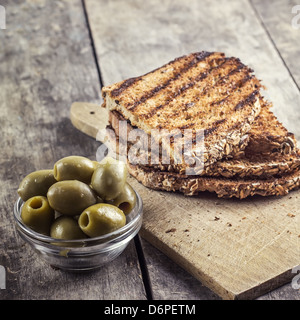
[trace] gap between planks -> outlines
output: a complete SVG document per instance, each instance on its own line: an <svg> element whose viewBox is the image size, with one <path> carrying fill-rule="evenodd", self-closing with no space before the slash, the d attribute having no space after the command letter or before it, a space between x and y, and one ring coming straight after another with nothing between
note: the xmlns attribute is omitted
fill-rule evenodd
<svg viewBox="0 0 300 320"><path fill-rule="evenodd" d="M141 242L139 235L138 235L134 237L134 239L135 247L141 272L142 280L143 282L147 300L153 300L153 294L148 269ZM100 67L98 62L96 49L94 41L92 34L88 16L85 3L85 0L82 0L82 7L90 40L94 59L97 70L100 86L100 91L104 85L103 86L103 81Z"/></svg>
<svg viewBox="0 0 300 320"><path fill-rule="evenodd" d="M98 62L96 49L93 37L87 12L85 2L85 0L81 0L82 4L83 12L85 18L86 24L88 31L89 37L91 42L91 46L95 63L96 64L97 72L99 80L100 86L100 91L104 85L103 86L103 81L101 72L100 67Z"/></svg>
<svg viewBox="0 0 300 320"><path fill-rule="evenodd" d="M248 0L250 5L251 6L256 17L259 23L260 23L266 34L273 46L281 60L283 64L287 70L290 76L297 88L300 93L300 88L291 71L281 54L280 51L277 46L270 33L268 29L255 6L255 4L251 1L253 0Z"/></svg>
<svg viewBox="0 0 300 320"><path fill-rule="evenodd" d="M147 300L154 300L153 297L153 293L151 284L150 277L148 270L147 263L145 258L144 253L141 242L140 236L138 235L137 234L134 238L135 246L142 274L142 279L143 281L146 294Z"/></svg>

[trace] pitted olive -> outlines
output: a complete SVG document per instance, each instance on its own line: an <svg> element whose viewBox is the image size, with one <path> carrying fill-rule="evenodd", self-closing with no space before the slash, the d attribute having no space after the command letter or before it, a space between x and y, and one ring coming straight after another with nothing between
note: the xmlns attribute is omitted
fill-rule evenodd
<svg viewBox="0 0 300 320"><path fill-rule="evenodd" d="M114 231L122 227L126 224L126 219L125 215L121 209L109 204L102 203L91 206L83 211L79 218L78 223L82 231L90 237L95 237L104 235Z"/></svg>
<svg viewBox="0 0 300 320"><path fill-rule="evenodd" d="M125 215L129 214L132 211L136 204L136 196L135 192L131 186L127 183L126 183L123 190L115 199L107 201L109 203L116 206L123 211Z"/></svg>
<svg viewBox="0 0 300 320"><path fill-rule="evenodd" d="M25 225L26 225L33 230L37 232L45 235L49 235L51 223L53 222L55 215L54 211L49 205L47 198L43 196L35 196L30 198L23 204L21 212L21 218Z"/></svg>

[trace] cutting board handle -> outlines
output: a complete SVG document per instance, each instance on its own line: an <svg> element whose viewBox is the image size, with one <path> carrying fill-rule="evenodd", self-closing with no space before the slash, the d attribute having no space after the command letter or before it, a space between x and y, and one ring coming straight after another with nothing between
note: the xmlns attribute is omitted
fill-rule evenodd
<svg viewBox="0 0 300 320"><path fill-rule="evenodd" d="M77 129L90 136L96 139L98 130L105 129L108 123L108 113L106 109L101 107L100 104L97 104L85 102L75 102L71 105L70 114L70 119L72 123Z"/></svg>

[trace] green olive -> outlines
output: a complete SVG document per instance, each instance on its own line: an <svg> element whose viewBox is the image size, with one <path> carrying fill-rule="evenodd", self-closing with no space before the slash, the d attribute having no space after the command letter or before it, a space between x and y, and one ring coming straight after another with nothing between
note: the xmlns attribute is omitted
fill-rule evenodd
<svg viewBox="0 0 300 320"><path fill-rule="evenodd" d="M34 196L26 201L23 205L21 211L21 218L25 225L29 227L36 232L41 233L45 235L49 235L51 223L53 222L55 214L54 210L50 207L47 198L43 196Z"/></svg>
<svg viewBox="0 0 300 320"><path fill-rule="evenodd" d="M80 181L74 180L66 180L55 183L51 186L47 194L48 200L51 207L62 214L71 215L76 215L80 214L83 210L92 205L96 203L97 199L92 189L86 184Z"/></svg>
<svg viewBox="0 0 300 320"><path fill-rule="evenodd" d="M132 187L127 183L126 183L123 190L115 199L108 201L108 203L109 203L116 206L123 211L125 215L129 214L132 211L136 204L137 199L136 198L136 194Z"/></svg>
<svg viewBox="0 0 300 320"><path fill-rule="evenodd" d="M109 157L107 157L99 163L92 176L91 183L92 187L103 200L111 200L117 197L123 190L126 182L127 174L127 169L125 163L121 162Z"/></svg>
<svg viewBox="0 0 300 320"><path fill-rule="evenodd" d="M77 221L72 217L68 216L59 216L52 224L50 230L50 235L52 238L59 239L71 240L82 239L86 238L86 236L80 228Z"/></svg>
<svg viewBox="0 0 300 320"><path fill-rule="evenodd" d="M70 156L61 159L57 161L54 165L54 176L57 181L70 180L76 179L85 183L90 183L92 175L94 171L94 165L92 161L87 158L79 156Z"/></svg>
<svg viewBox="0 0 300 320"><path fill-rule="evenodd" d="M38 170L40 171L35 171L27 175L21 182L17 191L22 200L25 201L32 197L37 196L46 196L47 193L50 186L57 182L54 176L53 170Z"/></svg>
<svg viewBox="0 0 300 320"><path fill-rule="evenodd" d="M125 215L122 210L121 210L115 206L108 204L101 203L91 206L83 211L79 218L78 223L82 231L90 237L95 237L104 235L114 231L122 227L126 224L126 219Z"/></svg>

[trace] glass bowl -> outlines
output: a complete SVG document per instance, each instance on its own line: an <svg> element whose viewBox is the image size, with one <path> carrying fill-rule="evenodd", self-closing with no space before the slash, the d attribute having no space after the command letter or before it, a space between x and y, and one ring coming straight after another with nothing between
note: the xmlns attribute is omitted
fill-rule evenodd
<svg viewBox="0 0 300 320"><path fill-rule="evenodd" d="M19 197L14 206L14 216L17 230L22 239L26 242L38 253L41 258L54 267L70 271L86 271L96 269L113 260L120 255L129 243L139 231L142 223L143 209L143 204L140 196L136 191L137 203L131 213L126 216L126 225L118 230L102 236L78 240L67 240L55 239L41 234L34 231L25 225L21 219L21 209L24 202Z"/></svg>

